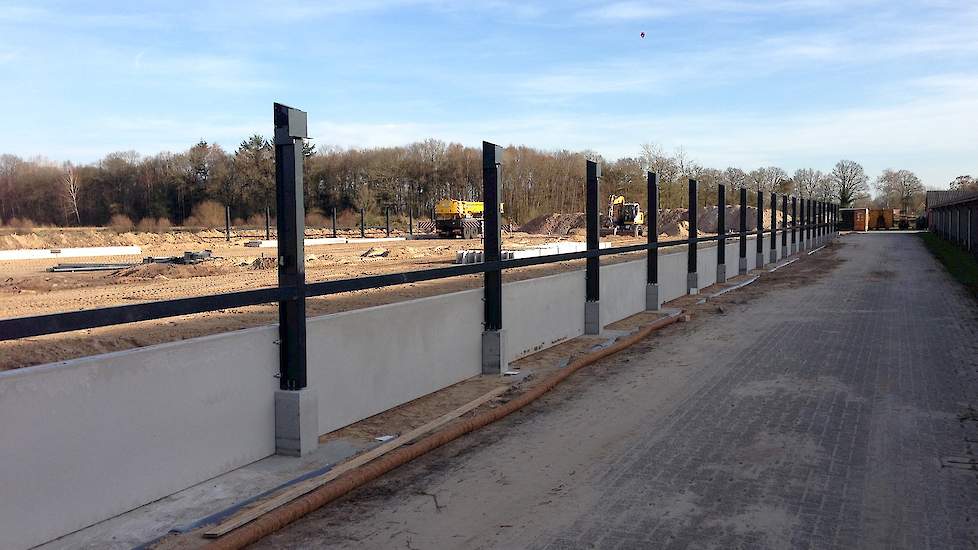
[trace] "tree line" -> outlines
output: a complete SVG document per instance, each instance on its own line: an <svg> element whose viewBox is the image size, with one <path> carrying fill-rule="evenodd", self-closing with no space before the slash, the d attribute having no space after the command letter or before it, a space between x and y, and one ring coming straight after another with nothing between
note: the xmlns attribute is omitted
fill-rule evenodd
<svg viewBox="0 0 978 550"><path fill-rule="evenodd" d="M269 139L254 134L231 152L216 144L201 141L183 152L142 156L132 151L110 153L97 162L86 164L56 163L42 158L24 159L11 155L0 155L0 220L10 225L101 226L119 219L138 221L147 228L174 225L223 225L225 206L238 224L263 225L266 209L274 216L274 151ZM775 165L746 171L732 166L724 169L705 167L692 160L682 148L668 153L655 144L644 144L637 156L608 160L591 151L547 151L525 146L506 147L503 164L503 195L505 214L511 222L522 223L544 213L583 211L585 159L602 162L602 199L613 193L624 194L628 200L645 204L647 169L659 174L661 208L688 207L688 179L698 180L700 206L715 204L717 185L724 184L729 189L748 188L752 205L758 193L777 193L860 206L872 205L918 211L923 203L924 188L918 176L907 170L886 170L872 181L858 162L843 159L827 172L812 168L798 169L792 175ZM388 209L395 215L427 216L436 201L446 197L478 201L481 195L481 150L432 139L403 146L370 148L315 147L309 142L303 147L305 200L308 214L324 216L330 212L363 209L375 216ZM974 185L970 176L960 176L951 186ZM731 191L727 199L731 204L738 199Z"/></svg>

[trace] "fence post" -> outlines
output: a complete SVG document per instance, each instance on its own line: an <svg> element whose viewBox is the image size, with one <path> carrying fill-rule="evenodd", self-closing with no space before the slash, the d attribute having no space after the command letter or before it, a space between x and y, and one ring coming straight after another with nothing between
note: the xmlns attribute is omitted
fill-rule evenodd
<svg viewBox="0 0 978 550"><path fill-rule="evenodd" d="M658 197L657 174L650 171L647 175L647 211L648 215L647 226L647 242L650 247L647 252L646 310L658 310L661 304L658 293L658 248L657 244L658 238Z"/></svg>
<svg viewBox="0 0 978 550"><path fill-rule="evenodd" d="M756 233L757 237L756 242L756 263L755 268L759 269L763 267L765 263L764 259L763 246L764 229L763 220L764 205L763 194L759 187L757 194L757 224Z"/></svg>
<svg viewBox="0 0 978 550"><path fill-rule="evenodd" d="M413 205L408 205L409 224L408 229L409 239L413 239Z"/></svg>
<svg viewBox="0 0 978 550"><path fill-rule="evenodd" d="M389 207L385 207L385 231L386 237L390 237L390 209Z"/></svg>
<svg viewBox="0 0 978 550"><path fill-rule="evenodd" d="M226 242L230 242L230 233L231 227L230 208L227 204L225 207L225 232Z"/></svg>
<svg viewBox="0 0 978 550"><path fill-rule="evenodd" d="M501 269L486 270L484 277L484 329L482 337L482 373L500 375L508 370L505 349L505 333L502 326L502 294ZM503 150L500 146L484 141L482 155L484 213L483 253L485 263L499 262L501 258L501 234L499 210L501 196L501 165Z"/></svg>
<svg viewBox="0 0 978 550"><path fill-rule="evenodd" d="M278 285L295 288L295 297L279 302L279 336L280 388L275 395L275 444L277 453L293 456L306 455L318 446L318 401L315 389L307 389L304 254L304 224L302 139L307 137L307 118L305 112L275 103L274 108L275 173L276 179L278 270Z"/></svg>
<svg viewBox="0 0 978 550"><path fill-rule="evenodd" d="M812 219L811 215L812 211L812 200L810 198L805 201L805 225L803 229L803 233L805 236L805 249L812 249L811 236L811 223Z"/></svg>
<svg viewBox="0 0 978 550"><path fill-rule="evenodd" d="M361 207L360 212L360 232L361 238L365 238L365 209Z"/></svg>
<svg viewBox="0 0 978 550"><path fill-rule="evenodd" d="M266 205L265 212L265 240L270 240L270 208Z"/></svg>
<svg viewBox="0 0 978 550"><path fill-rule="evenodd" d="M780 256L783 258L789 255L787 244L788 228L788 220L787 195L782 195L782 220L781 247Z"/></svg>
<svg viewBox="0 0 978 550"><path fill-rule="evenodd" d="M332 235L333 239L337 237L337 216L336 207L334 206L331 211L331 217Z"/></svg>
<svg viewBox="0 0 978 550"><path fill-rule="evenodd" d="M746 187L740 187L740 194L739 229L739 263L738 274L743 275L748 272L746 255L747 251L747 191Z"/></svg>
<svg viewBox="0 0 978 550"><path fill-rule="evenodd" d="M598 207L599 203L598 190L598 179L601 175L601 167L598 163L588 160L586 164L586 229L587 251L595 251L599 249L599 222ZM602 327L600 317L599 292L600 286L599 277L600 257L587 257L586 262L586 292L585 315L585 334L599 334Z"/></svg>
<svg viewBox="0 0 978 550"><path fill-rule="evenodd" d="M797 214L797 198L793 196L791 199L791 213L792 217L791 228L791 243L790 254L793 255L798 252L796 237L796 233L798 221Z"/></svg>
<svg viewBox="0 0 978 550"><path fill-rule="evenodd" d="M725 186L722 184L718 184L718 196L717 227L718 239L716 283L724 283L726 279L725 255L726 237L725 209L726 205L725 198Z"/></svg>
<svg viewBox="0 0 978 550"><path fill-rule="evenodd" d="M697 219L698 215L697 198L697 181L694 179L688 179L689 203L689 208L688 212L689 228L687 251L688 268L687 279L687 290L689 294L694 295L699 292L697 265L697 246L698 242Z"/></svg>
<svg viewBox="0 0 978 550"><path fill-rule="evenodd" d="M771 217L770 250L770 262L775 264L778 260L777 249L777 198L776 193L772 192L770 196L771 201L770 203Z"/></svg>

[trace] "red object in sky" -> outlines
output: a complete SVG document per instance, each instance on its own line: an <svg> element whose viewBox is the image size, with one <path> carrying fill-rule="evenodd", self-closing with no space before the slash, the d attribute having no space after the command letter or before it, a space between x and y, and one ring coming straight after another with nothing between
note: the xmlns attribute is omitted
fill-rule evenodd
<svg viewBox="0 0 978 550"><path fill-rule="evenodd" d="M645 37L646 36L644 31L640 33L640 37L644 39Z"/></svg>

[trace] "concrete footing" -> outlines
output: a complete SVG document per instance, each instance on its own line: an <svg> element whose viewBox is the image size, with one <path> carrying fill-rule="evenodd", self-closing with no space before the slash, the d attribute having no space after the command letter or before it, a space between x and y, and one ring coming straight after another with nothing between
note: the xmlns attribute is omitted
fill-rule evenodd
<svg viewBox="0 0 978 550"><path fill-rule="evenodd" d="M590 302L585 302L585 334L592 335L600 334L602 327L600 319L600 303L597 301Z"/></svg>
<svg viewBox="0 0 978 550"><path fill-rule="evenodd" d="M687 286L688 294L695 295L699 293L698 277L698 273L694 272L692 273L688 273L687 278Z"/></svg>
<svg viewBox="0 0 978 550"><path fill-rule="evenodd" d="M661 303L659 299L658 284L646 284L646 310L653 311L659 310Z"/></svg>
<svg viewBox="0 0 978 550"><path fill-rule="evenodd" d="M743 257L739 258L739 264L738 273L741 275L746 274L748 271L747 265L747 261L746 257Z"/></svg>
<svg viewBox="0 0 978 550"><path fill-rule="evenodd" d="M718 283L722 283L726 282L726 268L725 264L717 264L716 281Z"/></svg>
<svg viewBox="0 0 978 550"><path fill-rule="evenodd" d="M770 263L776 263L778 260L778 253L776 248L770 250L770 254L769 259Z"/></svg>
<svg viewBox="0 0 978 550"><path fill-rule="evenodd" d="M790 254L793 255L797 253L798 251L797 243L791 243L790 246Z"/></svg>
<svg viewBox="0 0 978 550"><path fill-rule="evenodd" d="M482 332L482 374L491 375L500 375L509 369L505 357L505 329L486 331Z"/></svg>
<svg viewBox="0 0 978 550"><path fill-rule="evenodd" d="M304 456L315 450L318 446L318 394L314 389L306 388L298 391L277 390L274 397L275 413L275 440L276 454L290 456Z"/></svg>
<svg viewBox="0 0 978 550"><path fill-rule="evenodd" d="M764 252L760 252L756 254L756 264L755 268L758 269L762 268L765 264L765 255L762 253Z"/></svg>

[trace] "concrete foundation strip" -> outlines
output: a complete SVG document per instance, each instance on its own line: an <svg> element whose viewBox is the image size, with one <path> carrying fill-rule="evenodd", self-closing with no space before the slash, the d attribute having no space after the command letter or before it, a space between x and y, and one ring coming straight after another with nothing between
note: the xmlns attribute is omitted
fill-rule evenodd
<svg viewBox="0 0 978 550"><path fill-rule="evenodd" d="M756 281L760 277L754 276L747 280L732 286L725 288L720 291L710 295L696 302L697 306L706 303L709 299L718 297L731 291L741 288L750 284Z"/></svg>
<svg viewBox="0 0 978 550"><path fill-rule="evenodd" d="M653 332L678 321L685 316L675 313L659 319L612 345L575 360L565 368L554 372L539 384L504 404L473 417L449 426L424 438L409 446L399 448L387 455L359 468L347 471L330 483L322 485L272 510L212 542L207 547L214 549L239 549L251 544L392 470L462 436L501 419L533 402L580 369L637 343Z"/></svg>
<svg viewBox="0 0 978 550"><path fill-rule="evenodd" d="M799 260L799 258L795 258L788 261L778 265L773 268L769 270L769 273L791 264Z"/></svg>
<svg viewBox="0 0 978 550"><path fill-rule="evenodd" d="M826 247L823 245L808 252L808 255L811 255Z"/></svg>
<svg viewBox="0 0 978 550"><path fill-rule="evenodd" d="M495 389L460 407L436 419L410 431L373 449L342 463L325 473L290 486L280 493L268 499L258 502L255 506L246 508L235 514L203 533L204 538L216 538L254 520L269 511L312 491L345 473L371 461L423 435L436 429L508 391L511 387L507 385Z"/></svg>

